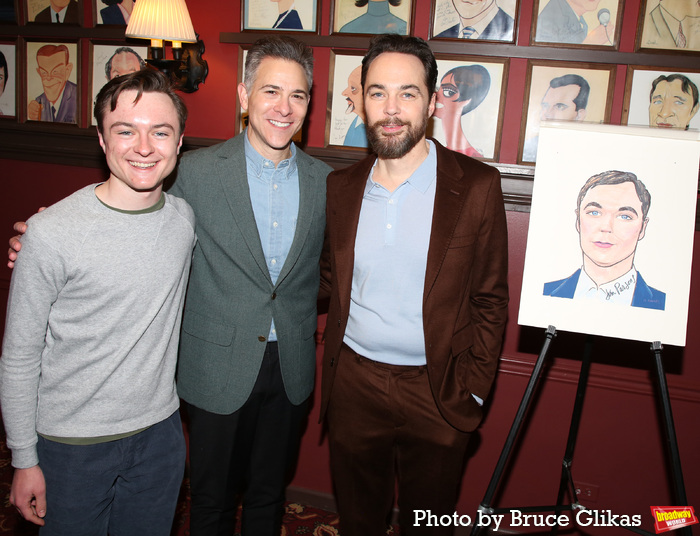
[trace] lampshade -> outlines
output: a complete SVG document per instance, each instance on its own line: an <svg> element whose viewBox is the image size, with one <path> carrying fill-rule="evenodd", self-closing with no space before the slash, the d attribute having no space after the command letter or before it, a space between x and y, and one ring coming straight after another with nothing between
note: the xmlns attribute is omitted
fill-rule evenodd
<svg viewBox="0 0 700 536"><path fill-rule="evenodd" d="M130 37L185 42L198 42L188 11L185 0L138 0L135 4L125 33L125 37Z"/></svg>

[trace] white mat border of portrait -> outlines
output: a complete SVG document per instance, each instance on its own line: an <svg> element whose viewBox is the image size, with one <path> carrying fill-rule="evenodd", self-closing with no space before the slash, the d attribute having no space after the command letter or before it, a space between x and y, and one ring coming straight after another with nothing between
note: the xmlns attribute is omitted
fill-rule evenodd
<svg viewBox="0 0 700 536"><path fill-rule="evenodd" d="M17 45L14 43L8 43L4 42L0 44L0 50L3 54L7 63L7 68L5 89L0 99L0 107L3 113L2 118L15 118L17 114L17 90L18 86L17 53Z"/></svg>
<svg viewBox="0 0 700 536"><path fill-rule="evenodd" d="M536 166L518 323L522 325L545 327L551 325L560 330L683 346L685 342L694 232L698 165L700 158L700 132L638 127L548 122L541 130L540 142L546 145ZM634 264L648 284L666 293L666 304L664 311L612 304L602 304L542 295L544 283L570 276L581 264L581 255L575 223L575 208L578 192L588 178L598 173L612 169L634 172L645 185L652 197L646 233L637 250Z"/></svg>
<svg viewBox="0 0 700 536"><path fill-rule="evenodd" d="M90 46L90 85L91 91L88 106L88 115L90 118L90 124L94 126L97 124L94 115L94 103L98 93L107 82L104 71L105 64L118 48L127 47L135 51L145 61L148 57L148 46L136 46L121 44L92 43L91 41Z"/></svg>
<svg viewBox="0 0 700 536"><path fill-rule="evenodd" d="M625 100L622 115L622 124L649 126L649 110L651 83L660 75L682 74L689 78L700 90L700 70L668 70L661 67L633 66L628 66L626 79ZM700 113L696 113L689 123L689 128L700 129Z"/></svg>
<svg viewBox="0 0 700 536"><path fill-rule="evenodd" d="M327 114L325 138L327 146L347 148L344 144L345 135L356 114L344 114L347 108L346 99L341 93L346 89L348 77L353 70L362 64L363 53L337 50L331 50L329 73Z"/></svg>
<svg viewBox="0 0 700 536"><path fill-rule="evenodd" d="M473 110L462 116L461 122L463 131L473 147L481 152L484 160L494 160L499 153L505 101L505 91L509 62L508 58L489 57L487 62L484 57L463 57L436 55L438 70L437 86L436 90L439 91L442 78L448 71L458 66L481 65L488 71L491 78L491 85L488 93L481 104ZM439 119L431 117L428 123L428 137L433 137L442 144L446 145L444 130Z"/></svg>

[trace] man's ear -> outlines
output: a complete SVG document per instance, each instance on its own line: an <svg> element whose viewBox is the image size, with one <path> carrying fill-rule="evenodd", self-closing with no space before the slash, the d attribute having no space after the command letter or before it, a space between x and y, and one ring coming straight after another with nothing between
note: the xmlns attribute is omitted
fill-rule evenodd
<svg viewBox="0 0 700 536"><path fill-rule="evenodd" d="M102 148L103 152L107 153L106 152L105 143L101 131L100 133L99 128L97 131L98 135L98 139L99 143Z"/></svg>
<svg viewBox="0 0 700 536"><path fill-rule="evenodd" d="M180 152L184 138L184 133L180 135L180 138L178 143L177 150L176 154L180 155Z"/></svg>
<svg viewBox="0 0 700 536"><path fill-rule="evenodd" d="M576 231L580 234L580 227L579 210L575 210L576 219L575 224Z"/></svg>
<svg viewBox="0 0 700 536"><path fill-rule="evenodd" d="M428 117L432 116L434 112L436 103L436 97L437 93L433 91L430 101L428 111Z"/></svg>
<svg viewBox="0 0 700 536"><path fill-rule="evenodd" d="M586 115L586 110L585 108L577 111L576 116L576 120L578 121L582 121L585 119Z"/></svg>
<svg viewBox="0 0 700 536"><path fill-rule="evenodd" d="M646 230L647 225L649 221L649 218L645 218L641 229L639 234L638 241L642 240L644 238Z"/></svg>
<svg viewBox="0 0 700 536"><path fill-rule="evenodd" d="M73 68L73 64L71 63L67 63L66 68L66 79L68 79L69 78Z"/></svg>
<svg viewBox="0 0 700 536"><path fill-rule="evenodd" d="M240 104L242 111L247 111L248 107L248 96L247 89L244 83L238 83L237 90Z"/></svg>

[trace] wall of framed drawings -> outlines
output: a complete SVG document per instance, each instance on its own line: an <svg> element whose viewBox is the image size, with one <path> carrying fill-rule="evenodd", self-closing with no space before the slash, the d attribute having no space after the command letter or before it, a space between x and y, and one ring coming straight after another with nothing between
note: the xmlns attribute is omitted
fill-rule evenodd
<svg viewBox="0 0 700 536"><path fill-rule="evenodd" d="M451 69L487 73L490 83L482 104L462 117L461 125L452 125L439 116L432 120L431 133L441 141L498 167L509 181L504 184L507 208L527 212L535 161L528 145L548 99L547 70L553 73L549 81L562 76L591 73L593 83L587 109L576 109L576 120L623 124L649 114L641 95L647 91L646 71L685 74L696 86L699 51L696 45L700 26L691 24L675 33L673 47L667 37L652 37L661 0L603 0L587 2L590 8L578 18L585 21L586 36L576 41L554 38L557 21L548 15L553 4L566 4L569 0L486 0L470 8L452 0L386 0L386 20L400 19L406 23L405 33L427 39L441 64L440 82ZM207 45L206 57L212 63L212 75L198 92L185 97L191 113L186 134L192 146L202 146L232 136L241 130L241 115L235 97L235 85L241 81L241 51L263 35L276 31L291 34L312 46L316 60L311 106L300 138L308 152L336 166L347 165L367 153L362 141L344 141L351 126L361 127L362 121L342 93L350 88L349 75L336 60L364 54L371 34L343 29L350 19L342 0L312 0L292 4L303 23L302 29L285 27L290 14L284 11L286 3L260 4L259 12L271 11L264 23L251 20L252 0L239 0L213 10L214 1L188 5L196 29ZM36 155L13 144L28 141L21 135L35 132L47 138L43 146L54 146L50 139L61 132L77 133L81 143L67 153L64 139L60 160L95 166L100 153L84 154L84 129L93 136L91 102L101 80L101 54L126 46L144 57L145 41L123 39L124 24L134 0L69 0L78 6L77 22L67 14L65 23L42 22L36 18L49 7L50 0L4 0L0 15L0 52L15 56L8 64L8 93L0 96L0 131L11 134L0 155L30 159ZM53 125L29 119L28 106L38 95L29 95L30 72L37 72L36 58L29 57L30 43L73 44L78 50L71 62L80 100L74 121ZM467 40L462 30L470 27L470 17L482 19ZM356 20L371 9L358 3L354 7ZM691 8L689 13L673 13L682 20L696 20ZM50 151L42 157L50 162L54 159ZM693 128L700 118L697 114L690 123ZM448 137L449 129L462 131Z"/></svg>
<svg viewBox="0 0 700 536"><path fill-rule="evenodd" d="M680 8L675 15L686 22L685 41L676 37L675 46L649 37L657 9L661 0L602 0L587 2L585 10L576 6L583 3L564 0L497 0L480 2L478 7L451 0L413 0L408 33L426 39L445 68L452 62L492 69L496 63L503 69L489 89L489 105L478 111L488 114L491 132L485 133L483 120L468 125L466 113L462 122L462 146L447 147L464 151L464 138L484 138L471 154L500 168L502 173L517 180L532 177L536 157L527 142L536 135L537 122L547 119L546 106L571 107L573 114L552 119L626 125L632 87L630 79L641 68L672 73L692 73L690 80L694 84L700 53L696 47L700 32L693 6ZM362 123L344 94L351 88L349 74L343 71L347 56L362 55L371 36L339 33L337 20L338 0L328 0L321 5L320 23L318 34L304 38L324 61L316 63L314 98L327 104L321 113L312 108L309 122L305 125L304 140L315 155L333 162L351 162L365 154L355 145L344 141L353 125ZM551 101L555 92L548 84L570 79L568 75L591 78L590 89L582 105L574 99ZM233 28L220 34L220 42L247 46L260 36ZM583 28L577 37L561 37L572 31L567 20L552 15L555 7L558 12L568 11ZM527 211L527 200L522 207L515 198L524 192L506 192L508 208ZM446 142L440 117L433 120L432 131L442 143ZM481 17L473 34L466 38L462 30ZM396 6L390 4L388 10L398 14ZM513 203L508 204L509 193L513 193ZM645 104L633 99L636 107Z"/></svg>

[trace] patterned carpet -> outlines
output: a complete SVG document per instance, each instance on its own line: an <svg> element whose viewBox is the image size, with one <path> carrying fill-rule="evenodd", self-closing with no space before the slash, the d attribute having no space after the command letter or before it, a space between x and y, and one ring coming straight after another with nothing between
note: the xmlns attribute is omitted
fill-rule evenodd
<svg viewBox="0 0 700 536"><path fill-rule="evenodd" d="M13 470L10 464L10 453L5 443L4 436L4 430L0 419L0 536L35 536L39 533L37 526L24 520L9 502L9 494L11 485ZM310 536L338 536L338 518L337 514L294 503L287 503L285 511L281 536L303 535ZM189 480L184 480L173 526L172 536L189 536Z"/></svg>

